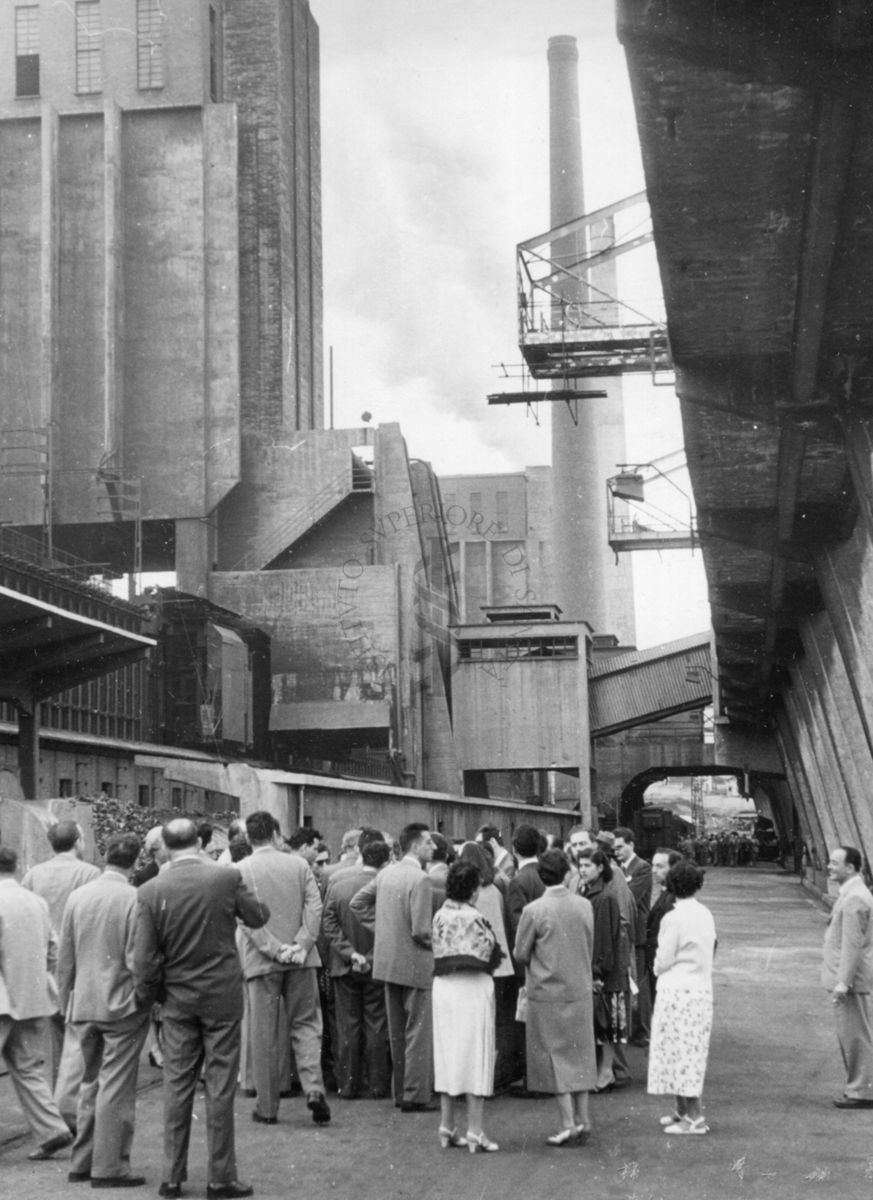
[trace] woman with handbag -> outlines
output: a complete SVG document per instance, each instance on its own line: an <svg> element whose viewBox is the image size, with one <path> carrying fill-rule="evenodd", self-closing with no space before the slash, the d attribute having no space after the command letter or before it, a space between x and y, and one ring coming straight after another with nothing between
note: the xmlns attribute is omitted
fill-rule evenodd
<svg viewBox="0 0 873 1200"><path fill-rule="evenodd" d="M459 860L450 865L446 880L446 900L433 918L432 941L434 960L433 995L434 1087L441 1095L440 1141L443 1148L467 1146L470 1152L494 1152L499 1148L483 1131L484 1098L493 1092L495 1056L495 1005L492 972L503 957L494 931L475 905L481 879L480 871L472 862ZM466 1138L458 1133L455 1116L456 1098L466 1094L467 1112Z"/></svg>
<svg viewBox="0 0 873 1200"><path fill-rule="evenodd" d="M582 893L591 903L594 916L594 945L592 959L594 1002L594 1024L598 1069L596 1091L610 1090L614 1084L613 1062L615 1045L628 1043L627 997L629 982L630 947L622 926L620 910L617 899L604 888L612 879L613 869L608 857L601 850L588 847L579 854L578 867L583 888Z"/></svg>

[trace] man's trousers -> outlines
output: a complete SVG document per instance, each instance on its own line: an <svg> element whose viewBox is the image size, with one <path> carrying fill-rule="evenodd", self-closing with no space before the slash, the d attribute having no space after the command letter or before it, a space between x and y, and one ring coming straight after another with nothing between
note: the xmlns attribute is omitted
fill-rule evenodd
<svg viewBox="0 0 873 1200"><path fill-rule="evenodd" d="M288 1086L287 1081L280 1081L280 1057L279 1053L281 1021L285 1021L298 1076L304 1094L324 1091L321 1062L322 1017L315 968L302 967L253 977L247 981L249 1007L252 1083L257 1093L256 1110L261 1117L272 1118L277 1115L281 1089Z"/></svg>
<svg viewBox="0 0 873 1200"><path fill-rule="evenodd" d="M14 1019L6 1014L0 1017L0 1053L7 1066L20 1106L33 1133L40 1143L62 1136L69 1137L69 1128L63 1120L53 1099L44 1070L45 1056L45 1042L48 1036L45 1018Z"/></svg>
<svg viewBox="0 0 873 1200"><path fill-rule="evenodd" d="M369 975L351 973L333 978L337 1038L334 1055L338 1091L341 1097L352 1098L364 1091L365 1084L371 1095L378 1097L387 1096L389 1091L389 1047L385 989L383 984L374 980Z"/></svg>
<svg viewBox="0 0 873 1200"><path fill-rule="evenodd" d="M873 996L866 993L849 992L835 1007L838 1040L847 1076L845 1096L873 1100Z"/></svg>
<svg viewBox="0 0 873 1200"><path fill-rule="evenodd" d="M208 1184L229 1183L237 1179L234 1127L234 1102L240 1060L240 1021L216 1021L195 1017L165 1017L162 1026L164 1053L164 1182L179 1183L187 1179L187 1160L195 1094L202 1067L204 1071L208 1162Z"/></svg>
<svg viewBox="0 0 873 1200"><path fill-rule="evenodd" d="M395 1104L408 1103L430 1103L433 1092L432 994L430 989L420 989L387 982L385 988L387 1013L393 1072L393 1091Z"/></svg>
<svg viewBox="0 0 873 1200"><path fill-rule="evenodd" d="M84 1071L78 1098L76 1139L72 1150L71 1171L90 1175L94 1179L116 1178L130 1174L130 1154L134 1131L136 1088L140 1054L148 1032L149 1010L142 1010L114 1022L76 1022L77 1041L81 1048Z"/></svg>

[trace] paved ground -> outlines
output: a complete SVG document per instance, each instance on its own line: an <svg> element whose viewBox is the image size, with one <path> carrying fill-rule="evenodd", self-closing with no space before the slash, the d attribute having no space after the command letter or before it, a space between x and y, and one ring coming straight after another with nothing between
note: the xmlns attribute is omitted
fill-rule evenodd
<svg viewBox="0 0 873 1200"><path fill-rule="evenodd" d="M543 1142L557 1127L553 1102L499 1098L488 1102L486 1128L501 1145L500 1153L486 1156L438 1149L435 1115L401 1116L389 1102L333 1102L334 1123L316 1130L300 1100L283 1101L278 1127L253 1126L248 1115L253 1102L239 1096L237 1129L240 1172L264 1199L297 1194L309 1200L353 1196L362 1200L489 1200L504 1196L572 1200L721 1200L734 1197L794 1200L798 1197L873 1198L873 1111L841 1112L830 1104L843 1085L829 1006L818 984L819 953L826 913L791 876L762 865L752 870L709 868L702 899L714 910L719 933L715 987L716 1018L705 1100L712 1133L704 1138L667 1138L657 1126L665 1101L645 1095L645 1052L629 1051L636 1082L624 1091L592 1098L593 1134L588 1147L556 1152ZM68 1185L66 1159L34 1165L25 1159L30 1145L7 1078L0 1086L0 1196L16 1200L45 1200L48 1196L92 1194L88 1185ZM130 1195L153 1195L160 1180L160 1074L144 1068L133 1165L148 1176L148 1186ZM199 1100L186 1196L205 1196L203 1110Z"/></svg>

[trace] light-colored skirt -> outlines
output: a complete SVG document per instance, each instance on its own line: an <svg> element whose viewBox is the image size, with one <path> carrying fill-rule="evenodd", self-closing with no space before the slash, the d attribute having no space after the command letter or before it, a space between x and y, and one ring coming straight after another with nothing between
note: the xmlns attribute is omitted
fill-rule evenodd
<svg viewBox="0 0 873 1200"><path fill-rule="evenodd" d="M438 1092L454 1096L466 1094L491 1095L493 1091L495 1056L495 1007L493 978L485 972L469 971L434 977L432 998L434 1053L434 1088Z"/></svg>
<svg viewBox="0 0 873 1200"><path fill-rule="evenodd" d="M697 1097L702 1095L713 1017L713 998L711 990L667 987L659 981L651 1026L647 1091L651 1094Z"/></svg>

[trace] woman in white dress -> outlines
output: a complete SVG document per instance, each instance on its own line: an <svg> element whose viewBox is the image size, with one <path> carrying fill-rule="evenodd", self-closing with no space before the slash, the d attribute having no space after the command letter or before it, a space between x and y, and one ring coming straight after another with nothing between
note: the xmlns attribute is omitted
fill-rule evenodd
<svg viewBox="0 0 873 1200"><path fill-rule="evenodd" d="M675 906L661 921L654 967L657 980L656 1000L652 1019L647 1088L649 1094L672 1094L675 1098L675 1112L660 1119L667 1134L705 1134L709 1131L703 1115L701 1100L707 1061L713 1014L712 969L716 940L714 920L709 910L694 898L702 886L704 874L700 867L683 860L672 867L666 877L665 886L675 897Z"/></svg>
<svg viewBox="0 0 873 1200"><path fill-rule="evenodd" d="M475 906L481 877L478 868L468 861L453 862L446 878L446 900L433 919L434 980L433 987L434 1087L441 1095L440 1141L443 1148L467 1145L470 1152L496 1151L499 1147L486 1136L482 1128L485 1096L492 1095L495 1057L495 1011L492 972L502 956L494 931ZM456 1098L467 1095L467 1137L459 1135L455 1117Z"/></svg>

